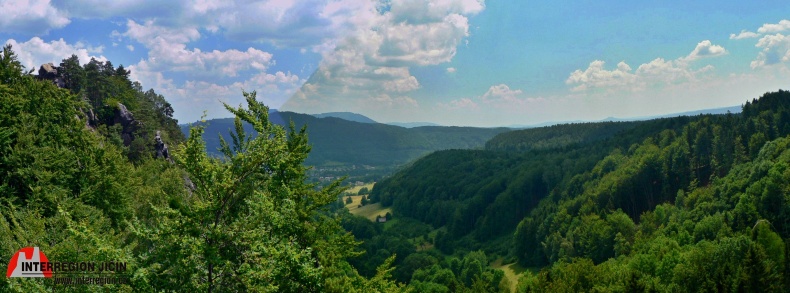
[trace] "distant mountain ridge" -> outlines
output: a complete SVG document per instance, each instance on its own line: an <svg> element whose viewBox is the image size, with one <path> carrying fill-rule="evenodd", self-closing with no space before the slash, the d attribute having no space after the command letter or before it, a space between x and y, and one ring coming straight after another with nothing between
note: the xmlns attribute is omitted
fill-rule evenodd
<svg viewBox="0 0 790 293"><path fill-rule="evenodd" d="M289 112L280 112L271 110L269 119L275 124L287 126L292 120L297 128L307 125L308 139L313 148L306 162L309 165L321 166L326 165L347 164L378 166L400 165L437 150L452 149L478 149L483 147L487 141L496 135L512 129L506 128L446 127L428 126L409 128L378 123L362 123L335 117L318 118L312 115ZM209 153L219 155L219 133L226 141L231 142L229 133L234 127L234 121L231 117L181 125L182 131L187 135L192 124L205 125L204 139ZM251 125L244 124L244 129L249 133L253 132Z"/></svg>
<svg viewBox="0 0 790 293"><path fill-rule="evenodd" d="M403 127L406 128L411 128L427 126L444 126L439 124L430 122L388 122L384 124L386 124Z"/></svg>
<svg viewBox="0 0 790 293"><path fill-rule="evenodd" d="M683 116L696 116L702 114L725 114L728 112L736 114L741 112L741 105L737 106L723 107L719 108L705 109L668 114L651 116L643 116L627 118L609 117L599 120L594 120L590 121L584 120L562 121L543 122L543 123L525 125L523 124L516 124L505 126L511 128L518 128L522 129L527 128L534 128L564 124L566 124L600 122L621 122L642 121L663 118L669 118Z"/></svg>
<svg viewBox="0 0 790 293"><path fill-rule="evenodd" d="M368 117L361 114L350 112L328 112L326 113L316 114L312 114L313 117L322 118L333 117L355 122L364 123L378 123L378 122Z"/></svg>

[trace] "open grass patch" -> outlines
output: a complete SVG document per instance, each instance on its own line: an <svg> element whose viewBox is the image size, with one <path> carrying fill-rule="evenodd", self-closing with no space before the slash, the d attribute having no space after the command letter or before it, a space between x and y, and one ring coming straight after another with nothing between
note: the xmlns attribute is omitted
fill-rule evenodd
<svg viewBox="0 0 790 293"><path fill-rule="evenodd" d="M504 259L500 257L489 265L493 268L498 269L503 271L510 284L510 291L515 293L518 282L518 280L521 274L530 269L522 266L517 263L503 264L502 263Z"/></svg>

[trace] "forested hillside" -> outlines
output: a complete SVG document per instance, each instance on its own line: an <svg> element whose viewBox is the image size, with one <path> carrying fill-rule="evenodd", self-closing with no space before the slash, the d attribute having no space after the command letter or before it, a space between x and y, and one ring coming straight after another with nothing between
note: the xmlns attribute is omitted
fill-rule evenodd
<svg viewBox="0 0 790 293"><path fill-rule="evenodd" d="M0 255L10 256L23 247L39 247L52 262L124 262L129 270L106 275L129 280L123 284L64 286L43 278L0 278L0 292L190 291L253 292L507 292L513 286L520 292L658 291L663 292L775 292L790 287L790 91L771 92L745 103L740 114L702 115L635 122L584 123L514 131L457 127L400 127L271 111L245 91L246 107L226 109L236 118L195 125L185 139L165 98L129 79L129 70L92 59L83 66L75 55L54 65L41 66L37 76L24 69L9 46L5 46L0 61ZM380 224L349 213L343 204L351 199L336 180L321 186L306 183L309 164L398 164L425 155L374 186L368 200L393 209ZM499 268L507 262L518 268L519 280ZM281 127L292 120L296 127Z"/></svg>
<svg viewBox="0 0 790 293"><path fill-rule="evenodd" d="M396 214L412 217L440 229L434 241L435 246L448 254L477 249L514 258L523 265L539 269L538 273L526 272L519 284L519 291L579 292L599 290L608 291L781 291L790 281L786 256L790 211L786 211L790 178L787 167L790 126L790 91L777 91L745 103L741 114L705 115L661 119L642 122L579 124L517 131L501 134L487 143L487 150L438 152L424 158L375 186L370 198L392 208Z"/></svg>
<svg viewBox="0 0 790 293"><path fill-rule="evenodd" d="M10 257L23 247L38 247L51 263L122 263L125 270L107 271L98 276L123 281L105 284L58 284L51 278L0 278L0 292L387 292L401 290L390 278L392 258L383 260L371 278L362 278L346 259L357 255L353 238L343 230L327 207L342 191L337 181L320 190L306 183L304 161L310 149L304 130L287 130L268 121L268 109L255 99L255 93L245 93L247 108L229 108L240 131L243 120L262 135L253 138L242 131L234 132L236 140L222 144L222 160L206 154L201 127L194 128L190 137L185 141L171 116L173 111L163 97L128 80L128 71L93 59L83 67L75 57L64 60L61 66L45 66L39 76L27 74L9 45L4 47L0 60L0 241L3 271L9 271ZM170 145L169 152L163 153L161 141ZM80 271L73 276L97 277Z"/></svg>
<svg viewBox="0 0 790 293"><path fill-rule="evenodd" d="M382 166L400 165L436 150L451 149L465 149L482 148L487 140L510 129L505 128L444 127L432 126L406 128L384 124L356 122L334 117L317 118L311 115L289 112L271 112L272 121L285 127L292 121L298 129L306 125L308 134L313 150L306 160L307 164L316 166L346 164ZM225 140L230 140L229 130L234 128L232 119L214 119L197 125L205 125L205 138L209 152L218 154L219 142L219 135L223 135ZM190 125L183 125L182 129L187 135ZM245 129L252 130L249 125L245 125Z"/></svg>

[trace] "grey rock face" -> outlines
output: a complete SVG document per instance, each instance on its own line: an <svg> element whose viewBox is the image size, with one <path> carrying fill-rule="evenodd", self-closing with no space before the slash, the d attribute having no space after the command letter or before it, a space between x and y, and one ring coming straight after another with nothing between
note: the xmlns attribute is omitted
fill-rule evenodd
<svg viewBox="0 0 790 293"><path fill-rule="evenodd" d="M163 158L167 160L171 159L170 158L168 148L166 144L162 141L161 136L161 132L157 130L155 138L155 143L156 157L159 158Z"/></svg>
<svg viewBox="0 0 790 293"><path fill-rule="evenodd" d="M118 106L115 111L114 122L116 124L120 123L122 127L121 137L125 146L129 146L134 138L133 132L140 128L140 122L134 119L133 114L122 104L118 102Z"/></svg>
<svg viewBox="0 0 790 293"><path fill-rule="evenodd" d="M38 78L44 80L50 80L56 85L61 88L65 88L65 83L63 79L59 74L56 66L52 63L48 63L46 64L42 64L39 69L38 74Z"/></svg>

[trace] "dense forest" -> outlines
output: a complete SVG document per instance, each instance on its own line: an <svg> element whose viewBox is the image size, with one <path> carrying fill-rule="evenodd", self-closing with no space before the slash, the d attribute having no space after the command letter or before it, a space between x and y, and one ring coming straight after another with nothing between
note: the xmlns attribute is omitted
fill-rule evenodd
<svg viewBox="0 0 790 293"><path fill-rule="evenodd" d="M127 270L113 274L129 281L123 284L89 285L55 285L50 278L0 278L0 292L164 292L389 292L403 289L390 279L392 258L383 260L371 278L363 278L346 260L357 255L354 238L342 229L336 215L327 211L329 206L342 190L337 182L320 189L305 183L305 160L310 149L304 129L285 129L268 121L268 108L256 100L255 93L245 93L247 108L226 108L236 117L233 141L221 143L222 158L207 155L201 127L195 127L188 138L184 138L172 116L173 110L163 97L128 80L129 70L92 59L83 66L76 56L63 60L60 66L44 65L37 76L24 69L8 44L0 56L0 227L0 253L5 267L11 255L23 247L39 247L52 262L123 262ZM261 135L254 137L244 133L240 123L247 122ZM163 144L169 144L169 151L163 151Z"/></svg>
<svg viewBox="0 0 790 293"><path fill-rule="evenodd" d="M488 142L486 150L444 151L427 156L375 186L369 198L394 208L395 214L416 219L438 229L433 244L446 255L463 255L469 251L481 249L533 269L521 275L518 292L651 291L691 292L706 291L781 291L790 285L786 240L790 235L790 211L787 207L790 173L787 164L790 154L790 92L779 90L745 103L741 114L704 115L660 119L641 122L611 122L565 125L503 133Z"/></svg>
<svg viewBox="0 0 790 293"><path fill-rule="evenodd" d="M579 123L522 130L428 127L406 128L271 111L256 99L256 92L245 93L246 107L225 107L236 118L195 124L185 137L166 98L129 79L129 71L108 61L91 60L83 65L75 55L56 65L42 66L37 75L22 66L9 45L0 54L0 198L0 255L10 256L23 247L36 246L57 262L111 261L128 263L128 271L115 273L130 280L125 284L62 286L40 278L1 278L0 291L139 292L179 291L256 292L601 292L775 292L790 287L790 167L790 92L779 90L745 102L739 114L697 115L632 122ZM336 162L366 164L401 164L423 155L366 191L353 194L392 210L381 224L350 213L345 204L351 198L338 181L320 185L306 181L310 165ZM518 275L508 275L502 264L522 267Z"/></svg>

